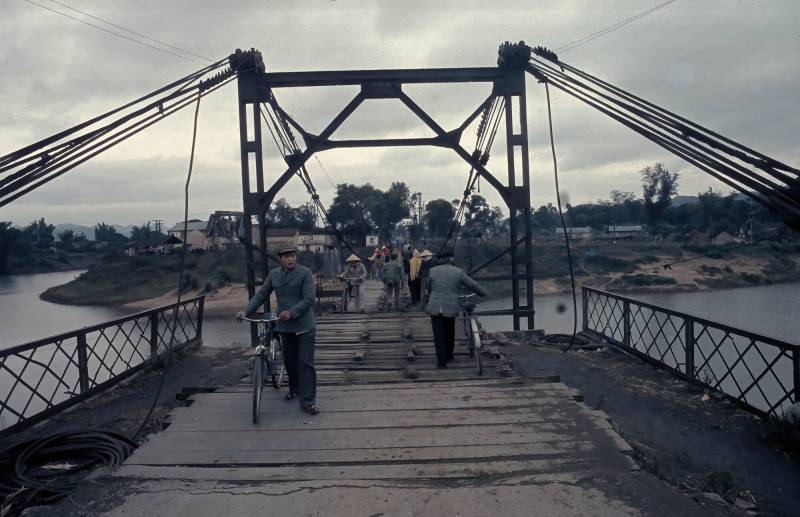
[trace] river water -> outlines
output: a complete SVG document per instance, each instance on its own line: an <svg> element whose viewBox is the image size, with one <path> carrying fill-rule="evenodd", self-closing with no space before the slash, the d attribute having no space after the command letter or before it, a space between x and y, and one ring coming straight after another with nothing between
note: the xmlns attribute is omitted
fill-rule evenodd
<svg viewBox="0 0 800 517"><path fill-rule="evenodd" d="M702 292L638 294L631 297L702 317L794 343L800 343L800 283L794 283ZM0 349L120 317L122 313L112 308L89 306L71 306L54 304L40 300L38 295L47 288L68 282L79 275L81 271L51 273L0 277ZM535 297L536 327L545 329L549 333L569 333L572 327L572 303L570 295L548 295ZM245 342L249 339L246 325L238 325L231 319L214 318L204 321L204 343L208 346L228 347L233 342ZM490 330L510 330L512 325L510 316L483 316L480 321ZM478 310L502 309L511 307L510 298L491 300L480 304ZM581 329L580 293L578 299L578 325Z"/></svg>
<svg viewBox="0 0 800 517"><path fill-rule="evenodd" d="M712 291L636 294L629 297L697 316L792 343L800 343L800 283L791 283ZM535 327L544 329L549 333L572 333L572 295L543 295L535 298ZM512 328L511 316L483 316L479 319L489 330L508 330ZM477 310L503 309L511 307L511 298L486 301L479 305ZM577 299L578 311L578 331L581 327L581 298L579 291ZM559 307L563 308L565 312L559 312Z"/></svg>
<svg viewBox="0 0 800 517"><path fill-rule="evenodd" d="M48 288L66 283L80 275L84 271L69 271L40 274L0 276L0 350L16 345L117 318L123 315L118 311L105 307L60 305L40 300L39 295Z"/></svg>

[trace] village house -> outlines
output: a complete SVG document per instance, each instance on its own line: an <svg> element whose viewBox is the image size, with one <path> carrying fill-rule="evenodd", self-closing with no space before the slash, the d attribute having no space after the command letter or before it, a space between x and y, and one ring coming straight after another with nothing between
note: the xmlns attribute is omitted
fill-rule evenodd
<svg viewBox="0 0 800 517"><path fill-rule="evenodd" d="M266 232L267 250L268 253L276 253L281 249L297 246L298 237L300 233L299 229L295 228L267 228ZM252 242L254 246L260 246L260 224L252 224Z"/></svg>
<svg viewBox="0 0 800 517"><path fill-rule="evenodd" d="M325 251L327 247L335 246L335 240L331 231L323 228L317 228L312 232L302 232L298 234L296 246L299 252L307 252L320 253Z"/></svg>
<svg viewBox="0 0 800 517"><path fill-rule="evenodd" d="M210 247L206 235L207 221L191 220L186 223L188 236L184 236L184 222L177 223L167 231L169 235L178 239L182 242L186 242L190 250L197 250L199 249L206 250Z"/></svg>
<svg viewBox="0 0 800 517"><path fill-rule="evenodd" d="M613 240L630 239L641 239L647 237L647 233L642 225L608 225L604 237L604 238Z"/></svg>
<svg viewBox="0 0 800 517"><path fill-rule="evenodd" d="M567 229L567 233L571 239L576 239L589 240L593 238L596 233L595 229L591 227L571 227ZM564 231L562 227L556 227L554 231L556 237L560 238L564 236Z"/></svg>

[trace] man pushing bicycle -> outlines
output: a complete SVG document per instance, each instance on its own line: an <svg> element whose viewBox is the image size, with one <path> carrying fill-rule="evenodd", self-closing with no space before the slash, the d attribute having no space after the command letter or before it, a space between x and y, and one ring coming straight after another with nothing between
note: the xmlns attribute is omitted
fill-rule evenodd
<svg viewBox="0 0 800 517"><path fill-rule="evenodd" d="M276 331L280 334L289 385L289 392L285 397L287 401L297 397L303 410L311 414L319 414L319 408L316 404L316 372L314 366L315 336L315 322L313 308L315 297L315 285L311 269L296 263L296 248L280 249L279 254L280 265L269 272L262 286L243 310L236 315L237 320L258 310L274 290L277 298L277 314Z"/></svg>

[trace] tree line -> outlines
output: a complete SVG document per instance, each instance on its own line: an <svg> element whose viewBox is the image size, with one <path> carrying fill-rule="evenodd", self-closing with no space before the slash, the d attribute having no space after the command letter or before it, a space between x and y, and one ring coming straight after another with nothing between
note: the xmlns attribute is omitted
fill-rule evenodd
<svg viewBox="0 0 800 517"><path fill-rule="evenodd" d="M642 188L641 198L633 192L611 190L609 198L592 202L565 206L565 219L568 227L592 227L600 231L611 225L643 225L655 236L683 240L693 231L700 231L712 236L724 231L735 235L750 222L769 223L788 233L779 216L735 192L724 194L711 189L698 193L696 202L677 205L672 202L678 192L679 174L668 170L663 164L657 163L639 170ZM489 205L483 196L474 193L467 198L459 224L454 224L460 200L433 199L421 207L418 198L404 182L394 182L384 191L370 184L358 185L346 183L337 185L333 201L327 210L329 220L320 223L334 225L339 232L358 246L362 246L367 235L377 235L385 241L394 237L399 229L415 243L425 239L443 239L452 233L475 239L500 237L507 233L509 222L499 207ZM65 250L85 249L89 246L87 236L67 230L54 235L54 227L42 218L19 229L8 222L0 222L0 274L7 272L9 257L23 259L54 247ZM293 207L284 199L279 199L269 209L267 216L269 226L275 228L297 228L302 231L313 232L320 222L318 211L312 202ZM94 227L95 243L117 249L127 245L147 247L163 244L168 236L154 230L149 222L132 228L130 237L123 236L111 225L101 222ZM535 209L531 216L532 227L538 232L552 232L561 225L558 210L551 202Z"/></svg>
<svg viewBox="0 0 800 517"><path fill-rule="evenodd" d="M696 201L691 200L678 204L673 202L678 192L679 174L668 170L663 164L657 163L642 169L639 173L642 184L642 194L640 198L633 192L611 190L608 199L589 203L566 205L565 220L568 227L591 227L600 231L611 225L642 225L654 236L684 240L693 231L703 232L712 237L724 231L736 235L752 221L756 225L768 224L779 229L781 233L789 232L778 215L737 192L724 193L710 189L696 194ZM533 227L539 231L549 231L561 225L557 208L550 203L536 209L532 215Z"/></svg>

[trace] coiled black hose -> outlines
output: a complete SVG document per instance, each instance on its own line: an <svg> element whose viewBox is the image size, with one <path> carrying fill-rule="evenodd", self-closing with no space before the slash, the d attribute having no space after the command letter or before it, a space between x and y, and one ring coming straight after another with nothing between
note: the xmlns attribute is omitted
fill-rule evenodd
<svg viewBox="0 0 800 517"><path fill-rule="evenodd" d="M136 448L136 443L124 436L115 432L96 430L79 430L62 432L20 443L0 451L0 516L17 516L27 507L54 503L66 496L77 487L91 468L102 466L113 466L121 464Z"/></svg>

